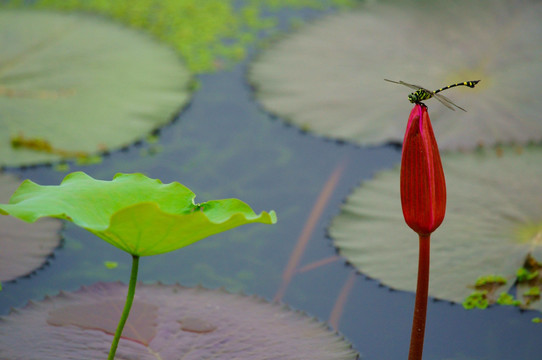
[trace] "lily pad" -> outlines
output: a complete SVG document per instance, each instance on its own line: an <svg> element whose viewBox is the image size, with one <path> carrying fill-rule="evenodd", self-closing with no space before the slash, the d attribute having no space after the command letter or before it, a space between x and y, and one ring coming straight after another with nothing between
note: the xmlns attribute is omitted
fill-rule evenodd
<svg viewBox="0 0 542 360"><path fill-rule="evenodd" d="M182 56L190 70L199 73L211 72L228 67L244 58L247 52L247 47L257 41L261 30L275 27L279 19L284 20L283 8L325 9L334 8L348 8L354 6L356 0L259 0L255 1L217 0L119 0L112 1L94 0L38 0L30 4L39 8L84 11L106 15L118 20L131 27L144 29L171 46ZM13 0L7 4L17 5L21 1ZM25 7L30 2L24 2Z"/></svg>
<svg viewBox="0 0 542 360"><path fill-rule="evenodd" d="M42 219L33 225L26 223L14 218L2 216L0 218L0 281L10 281L30 273L40 267L44 265L48 258L61 241L59 233L61 226L61 221L54 219ZM20 184L20 181L14 176L6 174L0 174L0 202L4 202L8 201L10 196Z"/></svg>
<svg viewBox="0 0 542 360"><path fill-rule="evenodd" d="M500 291L507 292L514 283L518 270L529 256L542 260L542 181L542 148L530 146L525 148L509 148L480 150L469 154L445 154L442 159L447 184L448 200L446 215L443 224L431 235L431 269L429 294L434 297L461 303L472 292L479 277L493 275L507 280ZM381 172L372 180L365 182L349 196L340 213L332 222L329 232L341 254L362 272L393 288L414 292L416 285L418 246L418 236L405 224L401 210L399 190L399 169ZM529 307L542 310L541 301L531 303Z"/></svg>
<svg viewBox="0 0 542 360"><path fill-rule="evenodd" d="M16 166L42 163L67 158L84 158L96 153L119 148L130 144L170 121L189 98L188 86L190 75L172 50L155 42L145 35L94 16L18 10L1 10L0 18L0 125L3 129L0 138L0 166Z"/></svg>
<svg viewBox="0 0 542 360"><path fill-rule="evenodd" d="M138 284L132 311L129 317L117 351L117 359L195 359L241 359L245 360L286 359L356 359L357 355L346 341L317 320L280 304L270 303L256 297L230 294L222 290L208 290L200 287L188 288L178 285ZM71 293L62 292L58 295L39 302L30 302L27 306L0 319L0 354L4 358L18 358L46 360L63 358L78 359L102 359L107 357L116 321L120 316L127 286L117 283L98 283ZM39 352L35 346L27 344L39 344Z"/></svg>
<svg viewBox="0 0 542 360"><path fill-rule="evenodd" d="M451 111L433 99L427 101L441 150L472 149L481 144L525 143L542 140L542 104L536 94L541 93L542 61L542 46L533 46L542 30L542 4L537 2L512 3L502 0L492 2L490 8L483 2L439 0L423 2L423 6L417 1L373 2L349 12L330 16L300 29L296 33L278 40L261 54L251 66L249 78L256 90L256 96L265 109L280 116L304 130L335 139L345 140L362 145L377 145L388 142L401 143L409 104L407 97L412 90L406 87L385 82L384 78L406 81L433 90L461 81L482 80L474 90L459 86L443 93L469 112Z"/></svg>
<svg viewBox="0 0 542 360"><path fill-rule="evenodd" d="M227 199L211 201L198 204L194 203L195 194L180 183L162 184L160 180L151 179L141 174L117 174L112 181L96 180L82 172L76 172L66 176L59 186L41 186L26 179L11 198L9 204L0 204L0 213L13 216L32 223L42 217L54 217L68 220L89 231L122 250L136 256L146 256L164 253L175 250L214 234L228 230L241 225L257 222L271 224L276 222L275 212L263 212L258 215L245 203L237 199Z"/></svg>

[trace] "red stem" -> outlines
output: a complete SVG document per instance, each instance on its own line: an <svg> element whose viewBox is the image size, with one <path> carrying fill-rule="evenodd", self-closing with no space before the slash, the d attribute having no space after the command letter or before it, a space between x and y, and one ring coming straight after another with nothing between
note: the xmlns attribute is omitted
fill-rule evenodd
<svg viewBox="0 0 542 360"><path fill-rule="evenodd" d="M430 235L419 235L419 255L418 274L416 295L410 346L409 355L408 360L422 360L426 318L428 293L429 277L430 255Z"/></svg>

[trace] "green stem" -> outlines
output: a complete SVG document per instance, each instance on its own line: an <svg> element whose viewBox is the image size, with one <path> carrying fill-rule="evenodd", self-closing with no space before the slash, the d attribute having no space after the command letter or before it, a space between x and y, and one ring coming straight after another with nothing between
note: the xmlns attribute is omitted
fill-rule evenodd
<svg viewBox="0 0 542 360"><path fill-rule="evenodd" d="M137 279L139 259L140 256L132 255L132 266L129 285L124 308L116 330L114 338L109 353L108 360L112 360L114 359L118 344L124 327L130 312L134 297Z"/></svg>
<svg viewBox="0 0 542 360"><path fill-rule="evenodd" d="M428 294L430 255L430 235L419 235L419 255L418 274L416 295L410 345L409 355L408 360L421 360L423 352L424 339L426 319Z"/></svg>

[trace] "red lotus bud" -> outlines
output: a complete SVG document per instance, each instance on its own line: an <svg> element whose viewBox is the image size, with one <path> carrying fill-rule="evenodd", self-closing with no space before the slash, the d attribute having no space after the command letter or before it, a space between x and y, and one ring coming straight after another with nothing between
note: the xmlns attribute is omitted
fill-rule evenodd
<svg viewBox="0 0 542 360"><path fill-rule="evenodd" d="M410 114L403 143L400 182L402 209L406 223L416 232L421 235L431 234L442 222L444 218L446 205L446 189L444 175L439 152L427 110L424 105L416 104Z"/></svg>

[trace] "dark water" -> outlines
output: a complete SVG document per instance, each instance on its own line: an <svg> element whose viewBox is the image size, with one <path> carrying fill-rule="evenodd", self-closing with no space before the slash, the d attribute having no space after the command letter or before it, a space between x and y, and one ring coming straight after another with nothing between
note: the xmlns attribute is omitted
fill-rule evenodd
<svg viewBox="0 0 542 360"><path fill-rule="evenodd" d="M326 238L326 227L352 188L378 171L396 166L401 156L395 147L361 148L308 135L284 124L259 108L245 79L246 63L229 70L199 77L201 85L189 105L172 124L163 128L157 145L140 144L107 156L102 164L82 167L73 166L69 171L83 170L96 178L111 179L116 172L141 172L165 182L178 181L193 189L199 202L219 198L237 197L251 205L255 211L275 209L280 220L275 226L249 225L201 241L184 249L158 256L141 258L140 279L145 282L180 283L187 286L199 284L212 288L222 286L231 291L241 291L272 299L280 288L283 272L314 205L332 173L344 164L345 168L312 234L300 262L300 267L336 255L330 239ZM496 307L483 311L465 311L462 306L440 301L430 301L424 359L540 359L542 325L530 323L536 313L501 307ZM68 223L63 232L64 241L46 266L32 275L4 285L0 298L0 313L6 314L10 307L22 307L29 300L39 300L60 290L72 290L97 281L128 281L131 256ZM339 323L339 329L367 359L407 359L414 294L391 290L357 273ZM302 310L325 321L329 318L340 291L353 272L342 258L325 265L295 275L287 288L282 300L294 308ZM45 166L35 169L13 171L42 184L58 184L65 175ZM159 146L163 150L153 155L141 156L151 146ZM103 266L104 260L117 261L120 267L110 270Z"/></svg>

